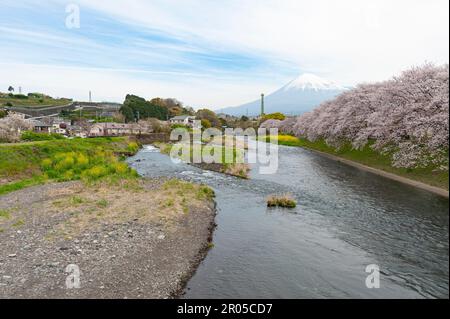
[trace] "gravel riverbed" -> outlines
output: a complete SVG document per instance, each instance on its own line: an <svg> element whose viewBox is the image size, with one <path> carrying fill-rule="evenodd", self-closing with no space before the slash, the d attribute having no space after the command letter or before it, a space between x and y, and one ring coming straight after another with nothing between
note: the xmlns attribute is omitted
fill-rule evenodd
<svg viewBox="0 0 450 319"><path fill-rule="evenodd" d="M139 191L103 186L86 186L79 182L59 183L33 187L5 195L0 198L0 298L173 298L181 293L185 284L206 254L214 227L215 208L212 200L197 201L180 213L176 202L172 208L159 206L165 199L161 197L163 180L146 180ZM77 285L74 275L79 279L79 288L73 287Z"/></svg>

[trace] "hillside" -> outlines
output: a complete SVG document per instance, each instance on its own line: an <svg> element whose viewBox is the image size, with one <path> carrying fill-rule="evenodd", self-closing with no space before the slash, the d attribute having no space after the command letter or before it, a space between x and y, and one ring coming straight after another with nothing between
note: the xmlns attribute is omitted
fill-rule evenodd
<svg viewBox="0 0 450 319"><path fill-rule="evenodd" d="M72 102L72 100L67 98L54 98L43 94L37 93L30 93L27 95L20 94L4 93L0 92L0 107L15 107L36 108L40 108L48 106L61 106L66 105Z"/></svg>

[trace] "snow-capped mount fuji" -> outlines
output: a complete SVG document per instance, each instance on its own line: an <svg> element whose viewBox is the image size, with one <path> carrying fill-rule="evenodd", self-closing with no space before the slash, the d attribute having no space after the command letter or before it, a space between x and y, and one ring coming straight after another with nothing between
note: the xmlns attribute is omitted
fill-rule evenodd
<svg viewBox="0 0 450 319"><path fill-rule="evenodd" d="M339 85L331 81L329 81L313 74L303 74L273 93L265 97L265 114L277 112L281 112L287 115L298 115L309 111L321 104L324 101L332 99L344 91L345 87ZM222 109L217 112L232 115L239 116L248 114L252 116L260 114L261 104L259 100L239 106Z"/></svg>
<svg viewBox="0 0 450 319"><path fill-rule="evenodd" d="M306 73L306 74L301 75L294 80L290 82L281 89L285 91L294 90L312 90L316 91L325 90L344 90L345 88L338 85L331 81L329 81L313 74Z"/></svg>

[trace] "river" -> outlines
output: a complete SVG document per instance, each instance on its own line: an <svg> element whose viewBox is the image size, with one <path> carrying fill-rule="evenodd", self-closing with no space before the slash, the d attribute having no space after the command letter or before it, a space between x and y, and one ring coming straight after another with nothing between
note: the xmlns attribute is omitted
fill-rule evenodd
<svg viewBox="0 0 450 319"><path fill-rule="evenodd" d="M275 175L262 175L253 167L250 180L245 180L199 169L183 163L174 163L152 146L147 146L135 156L129 159L129 163L143 176L153 177L168 176L206 184L215 189L218 214L215 220L218 226L214 234L214 246L187 285L183 298L449 298L449 200L427 192L334 161L300 148L279 147L279 169ZM292 210L266 208L266 196L275 193L292 193L296 198L299 206ZM377 264L380 269L380 288L369 289L366 285L366 266Z"/></svg>

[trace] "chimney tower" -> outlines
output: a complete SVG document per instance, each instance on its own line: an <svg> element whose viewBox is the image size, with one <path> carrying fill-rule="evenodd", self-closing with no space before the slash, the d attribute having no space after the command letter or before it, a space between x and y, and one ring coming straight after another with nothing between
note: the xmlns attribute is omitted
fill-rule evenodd
<svg viewBox="0 0 450 319"><path fill-rule="evenodd" d="M261 94L261 117L264 116L265 112L264 107L264 99L265 95L263 94Z"/></svg>

